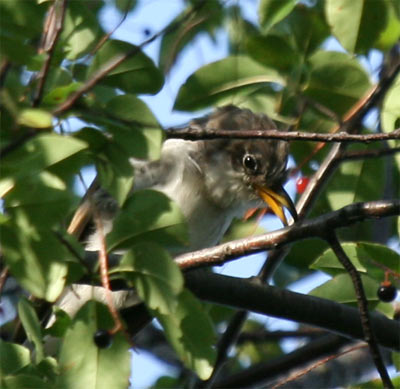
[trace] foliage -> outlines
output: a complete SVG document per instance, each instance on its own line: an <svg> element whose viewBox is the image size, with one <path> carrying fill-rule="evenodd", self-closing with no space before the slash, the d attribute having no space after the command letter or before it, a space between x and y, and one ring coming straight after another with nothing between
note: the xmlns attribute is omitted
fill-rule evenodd
<svg viewBox="0 0 400 389"><path fill-rule="evenodd" d="M0 193L4 200L1 228L2 264L35 301L19 298L18 315L26 335L0 344L0 380L3 388L127 387L130 375L130 346L122 333L117 333L110 349L100 350L93 344L92 335L99 328L112 329L112 319L104 305L92 302L85 305L73 319L58 313L54 326L45 330L37 304L39 299L53 304L67 285L84 277L95 283L96 277L82 264L83 246L67 234L66 227L79 202L75 187L79 173L89 166L95 167L101 184L115 197L122 209L107 240L108 250L128 249L121 262L109 274L135 287L151 313L160 323L168 340L185 367L193 371L202 379L210 378L216 357L216 333L227 325L233 310L202 303L185 288L181 272L168 253L187 243L185 222L177 206L163 195L153 191L129 192L134 181L128 158L158 159L165 135L156 117L143 98L144 94L154 96L164 87L166 78L179 66L179 60L204 36L213 39L229 25L229 54L223 59L202 65L181 85L173 105L176 110L189 112L230 103L268 114L284 129L288 126L300 131L328 133L368 94L379 76L379 68L365 67L372 55L387 62L400 34L400 8L395 1L366 1L326 0L297 2L293 0L259 0L257 21L247 20L239 6L221 0L185 1L185 8L157 37L160 41L158 65L145 52L146 45L136 45L109 37L99 20L105 6L134 14L141 2L124 0L79 2L7 0L0 2L1 75L1 139L2 143ZM355 202L400 197L400 155L390 158L343 161L317 199L311 215L319 215ZM396 252L387 247L388 240L398 236L400 223L388 218L378 226L373 222L361 223L339 232L346 252L363 277L365 290L372 307L390 316L392 311L387 304L378 304L376 290L387 274L399 273L400 259ZM280 287L320 270L334 277L311 294L344 303L355 303L352 284L331 250L322 241L308 240L294 244L275 280ZM357 130L366 134L378 129L392 133L400 124L400 76L398 76L379 105L377 122L363 121ZM241 371L248 365L281 356L284 352L277 340L263 343L237 347L237 359L230 364L224 374ZM325 159L329 145L311 156L315 142L292 142L291 153L302 174L310 176ZM43 345L49 332L62 339L61 349L50 357ZM400 146L399 140L386 143L350 146L350 151L363 151ZM174 377L161 377L155 387L181 386L185 374ZM229 238L241 237L246 228L231 230ZM249 331L260 331L260 324L250 320ZM53 18L62 22L59 34L45 26L59 27ZM103 72L119 57L122 62ZM73 96L86 86L85 91L75 101ZM22 338L30 340L30 350L23 343ZM70 119L80 119L72 128Z"/></svg>

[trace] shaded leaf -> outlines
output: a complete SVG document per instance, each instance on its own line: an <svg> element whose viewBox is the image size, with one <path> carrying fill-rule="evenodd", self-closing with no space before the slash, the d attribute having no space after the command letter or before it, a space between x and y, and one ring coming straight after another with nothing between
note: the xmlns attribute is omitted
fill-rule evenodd
<svg viewBox="0 0 400 389"><path fill-rule="evenodd" d="M163 34L161 42L159 57L160 67L164 73L168 73L181 52L202 32L207 32L212 33L221 23L223 15L223 9L219 1L213 0L209 0L198 7L197 12L193 12L193 8L190 7L185 10L172 21L171 20L170 25L176 27L171 29L167 33Z"/></svg>
<svg viewBox="0 0 400 389"><path fill-rule="evenodd" d="M327 198L333 210L338 209L346 205L356 202L377 200L381 198L383 193L385 176L384 171L384 159L366 159L359 161L346 161L342 163L340 167L336 172L327 191ZM365 149L374 149L380 147L375 144L370 144ZM360 150L360 147L355 148Z"/></svg>
<svg viewBox="0 0 400 389"><path fill-rule="evenodd" d="M105 109L113 116L124 121L129 123L130 130L134 132L139 132L145 141L138 141L138 136L127 137L124 133L119 134L117 130L114 132L112 127L110 130L114 135L114 140L129 149L132 156L142 159L159 159L161 152L161 148L164 137L164 133L161 128L156 118L146 104L138 98L129 94L121 96L117 96L108 102Z"/></svg>
<svg viewBox="0 0 400 389"><path fill-rule="evenodd" d="M311 71L308 84L304 92L309 97L340 115L342 115L366 93L370 86L369 76L357 60L344 53L329 51L318 51L310 57L309 62Z"/></svg>
<svg viewBox="0 0 400 389"><path fill-rule="evenodd" d="M21 297L18 304L18 314L27 336L29 341L33 343L35 347L35 355L36 363L38 363L42 360L44 356L43 343L43 336L41 326L36 312L33 307L31 302L26 299L25 297Z"/></svg>
<svg viewBox="0 0 400 389"><path fill-rule="evenodd" d="M173 314L176 309L178 294L183 290L183 277L178 267L166 251L156 244L152 243L140 242L133 247L129 252L125 254L116 268L113 268L112 273L117 272L125 272L124 277L132 282L139 295L149 308L165 315Z"/></svg>
<svg viewBox="0 0 400 389"><path fill-rule="evenodd" d="M284 81L275 70L261 65L247 57L243 56L232 56L224 59L207 65L199 69L187 79L180 89L175 103L174 108L179 110L188 111L203 108L216 103L223 99L226 104L227 97L232 99L241 93L245 93L249 91L249 87L253 88L261 84L272 83L284 84Z"/></svg>
<svg viewBox="0 0 400 389"><path fill-rule="evenodd" d="M113 225L113 229L107 236L107 246L109 251L124 248L128 248L137 243L143 241L147 241L156 242L165 247L173 251L178 249L187 242L188 237L185 220L179 208L175 203L162 193L152 190L142 190L132 194L125 203L121 211L117 216Z"/></svg>
<svg viewBox="0 0 400 389"><path fill-rule="evenodd" d="M168 315L155 314L165 330L165 334L169 342L173 347L186 367L194 371L203 380L208 379L212 372L216 356L216 352L213 346L215 342L215 335L209 318L203 310L199 301L188 291L186 289L180 294L176 313Z"/></svg>
<svg viewBox="0 0 400 389"><path fill-rule="evenodd" d="M382 127L383 131L388 133L400 127L400 73L396 78L388 91L385 96L381 112Z"/></svg>
<svg viewBox="0 0 400 389"><path fill-rule="evenodd" d="M108 40L96 53L88 70L88 76L91 77L98 71L105 68L108 63L116 58L130 54L128 58L108 73L99 83L118 88L130 93L148 93L153 94L158 92L163 85L164 80L162 74L150 58L141 51L139 47L133 45L123 41L115 40Z"/></svg>
<svg viewBox="0 0 400 389"><path fill-rule="evenodd" d="M7 376L2 379L2 389L14 389L18 388L31 389L54 389L53 383L47 382L45 380L33 375L24 374L20 374L15 376Z"/></svg>
<svg viewBox="0 0 400 389"><path fill-rule="evenodd" d="M276 35L260 36L253 35L247 39L246 46L248 54L254 59L264 65L279 70L277 71L287 72L289 71L300 62L298 55L286 40L282 37Z"/></svg>
<svg viewBox="0 0 400 389"><path fill-rule="evenodd" d="M27 348L17 344L13 343L6 342L0 339L0 375L3 376L14 373L22 368L26 366L30 363L30 352Z"/></svg>

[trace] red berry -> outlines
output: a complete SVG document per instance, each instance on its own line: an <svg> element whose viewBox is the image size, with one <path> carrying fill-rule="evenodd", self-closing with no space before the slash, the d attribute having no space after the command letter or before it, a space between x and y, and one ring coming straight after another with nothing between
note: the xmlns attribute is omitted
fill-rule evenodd
<svg viewBox="0 0 400 389"><path fill-rule="evenodd" d="M305 190L310 180L308 177L301 177L297 179L296 183L296 187L297 193L302 194Z"/></svg>
<svg viewBox="0 0 400 389"><path fill-rule="evenodd" d="M396 298L397 292L396 288L391 284L389 285L382 285L378 288L377 295L380 300L384 302L390 302L394 300Z"/></svg>
<svg viewBox="0 0 400 389"><path fill-rule="evenodd" d="M98 348L107 348L111 346L112 342L112 336L108 331L100 329L101 330L96 331L96 332L93 337L94 342Z"/></svg>

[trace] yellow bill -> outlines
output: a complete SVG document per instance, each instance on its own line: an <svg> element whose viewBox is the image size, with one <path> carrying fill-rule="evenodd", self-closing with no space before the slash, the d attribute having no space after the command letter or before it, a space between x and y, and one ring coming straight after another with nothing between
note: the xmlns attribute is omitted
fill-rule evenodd
<svg viewBox="0 0 400 389"><path fill-rule="evenodd" d="M270 207L273 212L282 222L286 226L288 226L288 222L284 212L284 208L287 208L290 213L295 221L297 220L297 213L294 205L291 199L284 189L280 186L272 190L268 188L257 185L256 188L258 194L265 203Z"/></svg>

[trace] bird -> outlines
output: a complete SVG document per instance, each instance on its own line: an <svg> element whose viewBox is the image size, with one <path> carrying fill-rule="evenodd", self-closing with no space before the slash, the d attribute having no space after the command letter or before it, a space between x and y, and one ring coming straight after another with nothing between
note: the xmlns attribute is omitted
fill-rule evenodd
<svg viewBox="0 0 400 389"><path fill-rule="evenodd" d="M234 132L246 130L278 130L275 124L267 115L231 105L218 108L204 117L192 120L189 124L190 128L221 130L222 129L232 131L232 137L200 140L167 139L163 144L160 159L153 161L148 161L130 158L134 182L131 192L147 189L152 189L162 192L173 200L180 208L186 220L189 232L189 244L173 255L214 246L219 242L235 218L241 218L249 209L262 207L266 205L277 215L284 225L289 225L283 208L288 209L294 222L297 218L295 206L283 187L288 175L287 166L289 151L288 142L274 139L234 139ZM82 235L96 211L102 221L103 231L93 230L86 239L85 246L87 251L98 251L101 244L102 235L111 231L114 218L118 211L117 202L97 183L91 187L72 220L68 231L77 236ZM90 297L106 303L102 287L87 285L71 285L59 300L58 305L72 316ZM133 292L117 291L112 294L117 309L134 304L139 300Z"/></svg>

